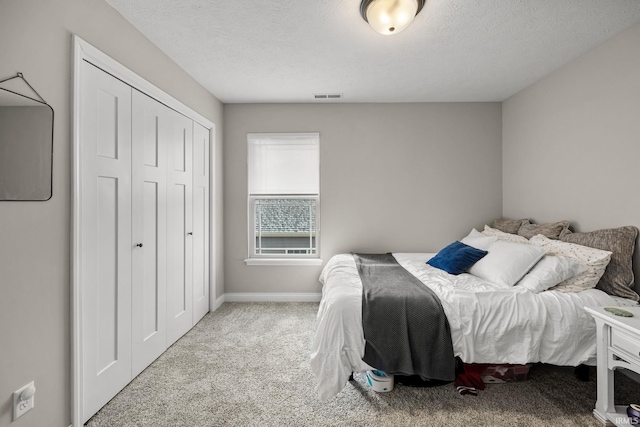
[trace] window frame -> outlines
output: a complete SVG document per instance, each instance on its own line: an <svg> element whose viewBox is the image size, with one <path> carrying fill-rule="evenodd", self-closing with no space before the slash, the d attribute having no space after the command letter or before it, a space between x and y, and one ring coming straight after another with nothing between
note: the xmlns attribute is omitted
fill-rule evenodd
<svg viewBox="0 0 640 427"><path fill-rule="evenodd" d="M265 195L255 196L249 195L249 207L248 205L250 219L249 220L250 233L249 240L249 258L274 259L291 258L312 259L319 258L320 244L319 233L320 235L319 226L320 199L319 195ZM256 240L259 236L256 230L255 203L258 200L284 200L294 199L305 200L313 200L316 202L315 223L315 244L314 248L315 253L299 254L257 254ZM304 250L307 248L299 248Z"/></svg>
<svg viewBox="0 0 640 427"><path fill-rule="evenodd" d="M322 265L322 260L320 256L321 244L321 226L320 213L321 209L320 194L320 179L318 175L318 193L304 194L251 194L249 186L251 181L251 141L257 139L293 139L306 137L317 139L319 151L320 136L319 132L308 132L304 133L247 133L247 193L248 233L248 258L244 260L247 265ZM256 222L255 205L257 200L267 200L271 199L306 199L315 200L316 205L315 220L315 253L311 254L256 254L256 239L259 235L256 231ZM320 170L320 159L318 159L318 174Z"/></svg>

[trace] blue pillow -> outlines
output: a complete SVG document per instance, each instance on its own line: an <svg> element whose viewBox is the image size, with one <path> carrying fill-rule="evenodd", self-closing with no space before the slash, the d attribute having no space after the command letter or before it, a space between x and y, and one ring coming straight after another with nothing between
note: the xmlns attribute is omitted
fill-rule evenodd
<svg viewBox="0 0 640 427"><path fill-rule="evenodd" d="M430 265L454 275L460 274L464 272L485 256L488 252L484 250L478 249L457 241L444 248L435 256L426 263Z"/></svg>

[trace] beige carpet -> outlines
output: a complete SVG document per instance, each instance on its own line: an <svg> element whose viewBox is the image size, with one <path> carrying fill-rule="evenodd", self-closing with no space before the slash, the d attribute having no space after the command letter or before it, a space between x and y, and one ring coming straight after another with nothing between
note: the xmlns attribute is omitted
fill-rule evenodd
<svg viewBox="0 0 640 427"><path fill-rule="evenodd" d="M386 426L601 426L592 415L596 394L595 371L590 382L579 382L573 375L573 369L534 365L527 381L489 386L476 397L459 395L452 385L429 388L398 387L390 393L377 394L368 387L362 374L356 375L356 382L348 384L338 396L324 403L317 400L314 378L309 368L309 351L315 328L316 303L225 303L216 312L208 314L202 321L142 373L88 422L89 426ZM616 400L620 403L640 402L640 386L624 376L616 376Z"/></svg>

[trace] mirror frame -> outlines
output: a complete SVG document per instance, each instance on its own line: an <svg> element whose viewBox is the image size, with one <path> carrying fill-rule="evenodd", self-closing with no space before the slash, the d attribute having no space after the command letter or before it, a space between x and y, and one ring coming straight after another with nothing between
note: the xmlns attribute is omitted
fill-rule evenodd
<svg viewBox="0 0 640 427"><path fill-rule="evenodd" d="M51 122L50 153L50 168L48 193L48 197L40 199L4 199L0 198L0 202L23 202L46 201L50 200L53 195L53 167L54 145L54 133L55 113L52 107L41 98L43 100L39 100L6 88L0 87L0 90L25 98L43 105L47 107L51 110ZM20 72L16 77L22 78L29 87L39 96L24 78Z"/></svg>

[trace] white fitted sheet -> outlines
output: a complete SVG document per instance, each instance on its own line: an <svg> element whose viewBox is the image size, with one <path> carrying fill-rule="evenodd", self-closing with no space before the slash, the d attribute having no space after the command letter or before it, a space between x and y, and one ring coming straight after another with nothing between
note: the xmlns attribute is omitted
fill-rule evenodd
<svg viewBox="0 0 640 427"><path fill-rule="evenodd" d="M584 306L628 306L637 305L634 301L611 296L597 289L592 289L576 293L564 293L556 291L545 291L538 294L517 286L505 288L469 274L454 276L425 264L434 254L419 254L393 253L398 262L438 295L450 324L454 353L466 363L502 363L521 364L542 362L561 366L596 365L596 328L592 317L584 310ZM311 352L311 368L317 380L319 398L325 400L339 393L345 385L351 373L373 369L363 361L365 343L362 327L362 286L352 254L341 254L333 257L322 271L320 280L324 285L317 320L317 329Z"/></svg>

